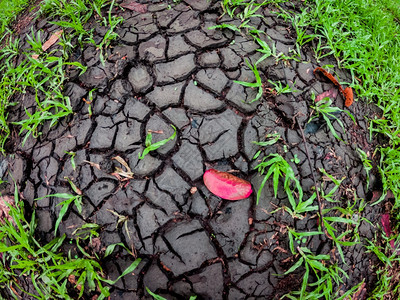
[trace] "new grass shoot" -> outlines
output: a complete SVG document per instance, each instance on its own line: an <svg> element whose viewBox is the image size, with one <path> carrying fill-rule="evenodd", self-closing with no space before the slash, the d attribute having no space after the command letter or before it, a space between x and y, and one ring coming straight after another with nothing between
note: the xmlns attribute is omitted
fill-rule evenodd
<svg viewBox="0 0 400 300"><path fill-rule="evenodd" d="M356 125L356 122L354 117L349 111L343 110L337 107L332 107L332 100L328 97L326 97L316 103L315 106L311 106L312 109L314 109L315 113L310 119L309 122L317 118L322 117L325 121L329 129L335 138L339 140L344 142L339 136L336 131L331 121L337 121L341 128L345 131L343 123L337 116L339 114L343 112L348 115ZM312 94L312 100L315 101L315 96L316 95Z"/></svg>
<svg viewBox="0 0 400 300"><path fill-rule="evenodd" d="M276 154L271 154L264 158L255 168L259 173L260 175L264 175L263 180L257 193L257 205L261 196L261 192L265 185L267 181L272 175L273 181L273 185L274 193L275 197L277 197L279 181L282 176L284 179L284 190L288 197L290 203L293 210L295 210L297 205L295 200L294 191L297 191L297 198L301 201L303 197L303 191L300 184L299 180L295 177L294 172L292 168L280 154L274 153ZM294 186L293 188L292 183Z"/></svg>
<svg viewBox="0 0 400 300"><path fill-rule="evenodd" d="M247 65L254 74L256 81L257 82L253 83L242 81L235 80L234 82L239 84L243 86L257 89L257 93L254 99L250 100L249 103L252 103L259 100L262 97L263 93L263 85L261 77L259 72L257 68L257 64L254 65L254 66L248 61L250 60L246 60L246 63Z"/></svg>
<svg viewBox="0 0 400 300"><path fill-rule="evenodd" d="M145 143L146 148L143 151L143 153L139 153L139 159L144 159L144 158L149 152L157 150L159 148L164 145L168 142L172 140L176 137L176 127L173 125L170 126L174 129L174 133L168 138L155 143L152 143L152 133L149 131L146 136Z"/></svg>

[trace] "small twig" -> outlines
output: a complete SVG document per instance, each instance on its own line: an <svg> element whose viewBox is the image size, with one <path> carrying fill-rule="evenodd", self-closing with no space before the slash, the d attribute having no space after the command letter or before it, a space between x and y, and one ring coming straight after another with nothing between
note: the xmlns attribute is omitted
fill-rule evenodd
<svg viewBox="0 0 400 300"><path fill-rule="evenodd" d="M296 116L296 122L298 123L299 127L301 133L305 148L307 159L308 160L312 176L314 183L315 188L317 196L318 206L318 208L320 219L321 228L325 231L323 220L322 209L322 203L318 188L317 183L314 172L314 169L312 165L308 149L307 144L305 137L304 132ZM326 231L327 236L329 237L329 236Z"/></svg>

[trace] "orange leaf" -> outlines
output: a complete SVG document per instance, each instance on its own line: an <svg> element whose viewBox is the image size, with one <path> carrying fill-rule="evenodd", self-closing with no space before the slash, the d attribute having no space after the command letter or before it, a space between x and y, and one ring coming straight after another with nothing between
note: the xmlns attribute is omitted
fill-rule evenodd
<svg viewBox="0 0 400 300"><path fill-rule="evenodd" d="M318 67L314 70L314 74L317 72L315 71L319 71L328 79L336 86L337 86L339 90L343 95L343 89L339 82L337 81L335 77L324 69L320 67Z"/></svg>
<svg viewBox="0 0 400 300"><path fill-rule="evenodd" d="M337 81L335 77L324 69L320 67L318 67L314 70L314 74L317 72L315 71L319 71L327 78L336 86L337 86L339 90L345 99L345 106L348 107L352 105L353 101L353 92L351 87L347 87L346 89L343 89L339 82Z"/></svg>
<svg viewBox="0 0 400 300"><path fill-rule="evenodd" d="M343 96L345 97L345 106L347 107L351 106L351 105L353 102L353 92L351 87L347 87L343 92Z"/></svg>

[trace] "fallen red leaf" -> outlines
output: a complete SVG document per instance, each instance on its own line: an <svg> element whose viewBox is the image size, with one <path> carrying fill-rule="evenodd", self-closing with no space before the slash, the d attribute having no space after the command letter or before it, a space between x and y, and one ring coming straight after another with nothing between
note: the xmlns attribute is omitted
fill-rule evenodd
<svg viewBox="0 0 400 300"><path fill-rule="evenodd" d="M376 191L378 190L374 191L373 190L372 195L371 202L373 203L377 201L381 198L383 193L382 191ZM390 190L388 190L386 194L384 199L385 201L389 199L393 199L394 197L394 195L392 191Z"/></svg>
<svg viewBox="0 0 400 300"><path fill-rule="evenodd" d="M131 2L123 3L120 6L127 9L140 13L146 13L147 11L147 5L145 4L141 4L134 1L129 1Z"/></svg>
<svg viewBox="0 0 400 300"><path fill-rule="evenodd" d="M230 200L237 200L244 199L250 196L252 192L251 184L247 181L243 179L237 177L229 173L225 172L218 171L214 169L209 169L204 173L203 178L205 184L208 189L214 194L219 197L223 199Z"/></svg>
<svg viewBox="0 0 400 300"><path fill-rule="evenodd" d="M381 217L381 222L384 230L387 237L389 237L393 234L392 233L390 222L390 215L388 214L383 214ZM391 247L394 248L394 240L391 240L390 243Z"/></svg>
<svg viewBox="0 0 400 300"><path fill-rule="evenodd" d="M363 282L360 286L355 294L353 294L352 299L353 300L362 300L366 299L367 294L366 296L367 291L365 287L365 282Z"/></svg>
<svg viewBox="0 0 400 300"><path fill-rule="evenodd" d="M315 102L317 102L325 98L325 97L332 98L336 98L338 93L336 89L334 88L331 89L320 94L315 98Z"/></svg>

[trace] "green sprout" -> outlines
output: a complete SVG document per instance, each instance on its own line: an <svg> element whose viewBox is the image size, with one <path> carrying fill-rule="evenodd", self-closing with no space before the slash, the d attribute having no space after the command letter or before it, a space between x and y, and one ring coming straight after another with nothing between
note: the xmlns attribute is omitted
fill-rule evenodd
<svg viewBox="0 0 400 300"><path fill-rule="evenodd" d="M373 167L372 166L371 161L372 160L368 159L368 155L362 150L358 148L357 150L359 154L365 170L366 171L367 181L367 189L368 191L370 180L370 171L371 171Z"/></svg>
<svg viewBox="0 0 400 300"><path fill-rule="evenodd" d="M336 120L343 130L345 130L343 123L340 119L336 117L336 114L343 112L347 114L352 120L356 124L354 116L349 112L341 109L337 107L332 107L332 100L328 97L326 97L321 100L317 102L315 106L310 106L315 110L316 114L310 118L309 123L313 120L322 116L326 123L329 129L337 140L343 141L338 135L332 124L332 120ZM315 100L315 96L313 93L312 99Z"/></svg>
<svg viewBox="0 0 400 300"><path fill-rule="evenodd" d="M296 210L296 203L293 192L296 188L300 202L303 197L303 191L300 184L299 180L295 177L294 172L292 168L285 160L281 155L275 153L263 158L262 162L254 168L262 175L266 174L257 193L257 205L261 196L261 192L265 185L267 181L272 174L273 182L274 194L276 198L277 196L279 181L279 177L284 177L284 189L288 197L290 203L293 209ZM292 186L292 181L296 187L294 189ZM268 167L268 171L266 171Z"/></svg>
<svg viewBox="0 0 400 300"><path fill-rule="evenodd" d="M62 220L64 216L67 212L69 207L73 202L81 215L82 211L82 191L73 183L69 177L65 177L65 178L69 183L71 187L76 194L77 195L73 195L65 193L59 193L48 195L38 198L35 199L36 201L41 200L45 198L52 197L60 198L65 200L56 205L58 206L62 206L61 211L60 209L59 215L56 221L54 235L56 235L58 227Z"/></svg>
<svg viewBox="0 0 400 300"><path fill-rule="evenodd" d="M176 136L176 127L173 125L170 126L174 129L174 133L168 138L152 144L152 133L150 132L148 132L146 136L145 143L146 148L143 151L143 153L139 153L139 159L144 159L145 156L151 151L157 150L159 148L164 145L169 141L174 139Z"/></svg>
<svg viewBox="0 0 400 300"><path fill-rule="evenodd" d="M69 151L65 151L66 154L70 155L71 164L74 171L76 170L76 165L75 160L76 152Z"/></svg>
<svg viewBox="0 0 400 300"><path fill-rule="evenodd" d="M246 62L246 63L248 66L253 72L255 76L257 82L253 83L243 81L239 81L235 80L234 82L246 87L255 88L258 90L256 97L254 99L250 100L250 103L252 103L258 100L262 97L263 93L263 86L261 78L258 70L257 69L257 65L256 63L253 67L251 64L247 59Z"/></svg>

